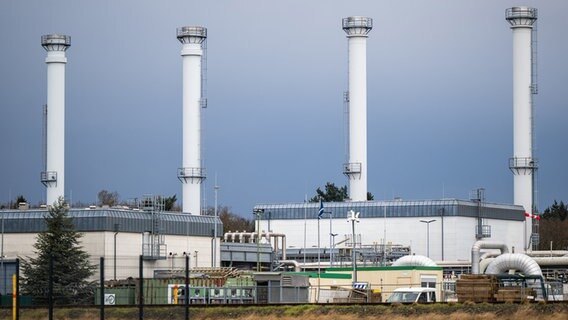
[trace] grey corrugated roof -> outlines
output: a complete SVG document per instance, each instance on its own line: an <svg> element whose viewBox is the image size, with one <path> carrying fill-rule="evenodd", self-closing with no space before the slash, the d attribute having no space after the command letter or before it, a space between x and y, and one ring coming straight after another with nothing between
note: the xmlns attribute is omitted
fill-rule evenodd
<svg viewBox="0 0 568 320"><path fill-rule="evenodd" d="M523 206L482 202L480 206L478 202L466 200L450 199L440 200L415 200L363 201L341 202L324 202L324 210L327 212L331 211L334 217L345 216L348 210L359 211L362 217L412 217L449 216L477 217L478 213L482 218L521 221L525 220ZM260 215L262 220L295 219L316 219L320 203L290 203L286 204L258 204L253 209L264 209L264 214Z"/></svg>
<svg viewBox="0 0 568 320"><path fill-rule="evenodd" d="M119 231L141 233L147 231L152 231L152 214L149 212L124 209L107 208L85 209L69 209L69 215L73 220L76 230L80 232L107 231L115 231L115 224L119 224ZM223 227L220 219L210 216L199 216L173 212L165 212L161 214L160 233L170 235L211 236L215 221L217 222L219 233L222 233ZM47 210L40 210L33 209L29 210L1 210L0 215L4 220L4 233L36 233L45 231L46 227L44 218L47 214Z"/></svg>

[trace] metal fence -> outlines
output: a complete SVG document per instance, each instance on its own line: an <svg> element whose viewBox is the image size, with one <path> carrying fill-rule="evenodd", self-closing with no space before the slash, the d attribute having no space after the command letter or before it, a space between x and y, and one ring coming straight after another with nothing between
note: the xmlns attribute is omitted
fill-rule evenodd
<svg viewBox="0 0 568 320"><path fill-rule="evenodd" d="M458 292L455 279L446 279L442 282L414 283L365 283L357 287L344 281L342 285L317 285L312 277L310 286L284 281L262 282L255 279L252 271L244 271L233 268L211 268L197 267L198 263L188 255L172 256L160 261L140 257L113 257L109 259L100 258L89 261L96 267L93 276L89 279L87 288L80 286L63 286L58 284L62 276L57 268L48 268L49 274L42 280L36 279L40 284L40 289L30 294L23 284L24 278L20 278L19 260L4 261L0 273L0 305L4 308L13 308L17 318L20 308L35 307L42 307L48 310L49 319L53 319L53 311L59 307L74 305L100 309L100 320L105 318L105 308L111 308L115 306L130 306L138 308L139 319L144 319L144 308L148 306L161 305L171 305L185 308L186 319L189 319L189 306L228 304L242 305L246 304L309 303L383 303L397 288L404 287L421 288L427 286L435 289L435 294L429 302L458 301ZM507 299L511 295L530 295L534 294L524 289L507 291ZM560 287L558 295L563 296Z"/></svg>
<svg viewBox="0 0 568 320"><path fill-rule="evenodd" d="M212 268L196 267L198 261L193 261L188 254L183 256L171 256L164 260L159 261L142 256L137 258L127 257L118 257L93 259L89 262L94 266L94 273L84 285L71 286L59 284L63 276L57 268L58 264L51 259L44 279L21 279L19 273L21 265L19 259L4 261L0 273L0 306L4 308L13 308L17 318L20 308L41 307L48 309L48 318L53 320L53 311L59 307L79 306L100 308L101 314L100 319L104 319L105 308L116 306L131 306L139 308L140 319L144 319L144 306L171 305L185 306L186 319L189 319L189 306L194 305L280 303L308 303L308 288L285 284L278 286L260 285L253 280L252 272L243 272L233 268ZM25 285L25 281L37 281L32 292Z"/></svg>

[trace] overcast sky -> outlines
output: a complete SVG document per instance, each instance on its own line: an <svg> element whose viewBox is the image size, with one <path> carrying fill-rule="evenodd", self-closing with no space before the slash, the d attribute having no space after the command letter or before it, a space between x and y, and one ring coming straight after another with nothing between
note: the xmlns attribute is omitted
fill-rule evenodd
<svg viewBox="0 0 568 320"><path fill-rule="evenodd" d="M42 105L46 103L46 54L39 41L42 34L61 33L72 36L66 72L66 195L72 201L95 202L101 188L118 192L123 200L148 194L181 196L181 185L175 174L182 161L182 138L181 45L176 38L176 27L199 24L208 28L207 79L208 108L204 112L203 154L208 175L205 185L205 202L213 206L213 183L217 174L220 205L232 207L233 211L248 217L254 204L299 202L329 181L341 186L348 183L341 170L346 158L344 118L342 95L347 87L347 40L341 26L341 18L360 14L374 18L374 27L368 38L368 189L378 199L410 199L469 198L470 191L484 186L487 201L513 203L513 177L507 166L512 153L512 33L503 15L506 8L520 4L538 7L538 64L539 92L535 102L535 157L539 158L538 195L541 211L555 199L568 201L568 145L567 141L568 29L568 1L449 0L415 1L44 1L1 0L0 5L0 150L0 203L22 193L33 205L45 200L45 189L39 180L42 169Z"/></svg>

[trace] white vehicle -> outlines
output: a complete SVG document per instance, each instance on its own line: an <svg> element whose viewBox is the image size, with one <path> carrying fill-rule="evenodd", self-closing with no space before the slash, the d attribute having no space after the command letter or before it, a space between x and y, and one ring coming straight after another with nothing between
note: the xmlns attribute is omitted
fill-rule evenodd
<svg viewBox="0 0 568 320"><path fill-rule="evenodd" d="M436 292L435 288L427 288L418 287L414 288L399 288L395 289L386 302L391 303L432 303L436 302Z"/></svg>

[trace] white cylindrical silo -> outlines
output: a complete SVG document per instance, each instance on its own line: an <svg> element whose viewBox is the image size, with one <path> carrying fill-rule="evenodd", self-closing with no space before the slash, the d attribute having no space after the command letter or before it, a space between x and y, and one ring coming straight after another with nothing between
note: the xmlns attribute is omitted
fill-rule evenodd
<svg viewBox="0 0 568 320"><path fill-rule="evenodd" d="M41 36L41 42L42 46L47 52L47 56L45 60L47 67L47 91L46 148L46 161L44 170L41 174L41 181L46 187L46 204L51 205L57 201L58 197L64 197L64 182L65 130L65 68L67 61L65 52L69 48L71 39L70 36L55 34Z"/></svg>
<svg viewBox="0 0 568 320"><path fill-rule="evenodd" d="M532 228L533 200L533 191L534 173L537 167L537 163L533 156L532 144L533 138L533 120L532 97L534 87L532 73L533 66L532 45L532 33L533 25L537 19L537 9L527 7L513 7L506 10L506 20L510 23L513 34L513 141L513 156L510 160L509 166L514 175L514 203L523 206L526 213L530 214L526 220L524 233L525 237L525 249L529 248L534 240Z"/></svg>
<svg viewBox="0 0 568 320"><path fill-rule="evenodd" d="M205 170L202 166L201 151L201 92L202 80L201 67L203 52L202 45L207 36L207 29L200 26L185 26L177 29L177 38L182 44L182 48L181 52L183 68L182 93L183 91L183 131L182 135L183 151L182 167L178 169L178 177L183 184L182 199L183 212L197 215L201 215L201 183L205 178Z"/></svg>
<svg viewBox="0 0 568 320"><path fill-rule="evenodd" d="M347 34L348 41L349 71L348 79L349 79L347 99L348 99L349 125L349 158L348 163L344 164L344 173L349 179L349 196L352 201L367 201L367 92L366 59L366 45L368 34L372 28L372 19L367 17L355 16L342 19L342 25L343 29Z"/></svg>

